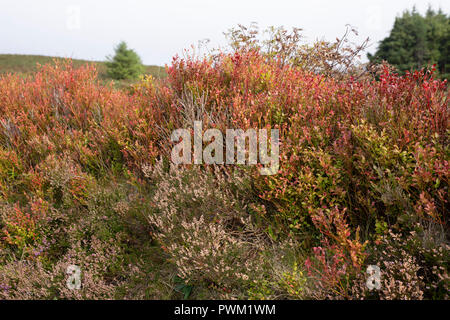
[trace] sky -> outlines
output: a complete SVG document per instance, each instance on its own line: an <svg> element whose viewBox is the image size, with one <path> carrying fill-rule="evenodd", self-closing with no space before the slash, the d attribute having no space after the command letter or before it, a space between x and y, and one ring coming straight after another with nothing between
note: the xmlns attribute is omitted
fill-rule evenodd
<svg viewBox="0 0 450 320"><path fill-rule="evenodd" d="M369 36L371 45L368 52L374 52L379 41L388 35L396 17L406 9L410 9L415 5L419 12L424 13L429 4L435 9L441 8L446 14L450 13L450 1L438 0L306 0L221 0L163 0L159 1L143 0L0 0L0 54L31 54L70 57L75 59L104 60L107 55L111 55L116 44L123 40L140 55L144 63L150 65L163 65L169 63L175 54L183 55L184 50L192 45L197 45L199 40L210 39L210 47L224 46L226 42L223 33L238 24L248 25L252 22L257 22L261 29L270 26L298 27L303 29L306 43L318 39L332 40L344 34L346 23L358 28L359 36L351 39L358 43Z"/></svg>

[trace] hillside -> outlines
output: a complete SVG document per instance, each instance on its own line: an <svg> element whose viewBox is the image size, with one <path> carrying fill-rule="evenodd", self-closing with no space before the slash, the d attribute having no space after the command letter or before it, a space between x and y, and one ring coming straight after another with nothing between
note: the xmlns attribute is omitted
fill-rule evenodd
<svg viewBox="0 0 450 320"><path fill-rule="evenodd" d="M2 54L0 54L0 74L11 73L32 74L37 71L37 64L43 65L49 63L53 64L55 60L61 60L65 58L47 56L35 55ZM106 67L105 62L97 61L90 61L86 60L72 59L74 66L77 67L81 66L87 63L96 65L99 74L99 78L103 80L110 80L106 73ZM165 77L166 73L164 67L152 65L145 65L145 74L149 74L156 78Z"/></svg>

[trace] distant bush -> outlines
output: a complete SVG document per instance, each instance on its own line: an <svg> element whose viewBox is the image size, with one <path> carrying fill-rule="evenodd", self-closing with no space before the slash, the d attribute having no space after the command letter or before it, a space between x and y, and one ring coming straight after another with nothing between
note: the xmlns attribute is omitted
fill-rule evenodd
<svg viewBox="0 0 450 320"><path fill-rule="evenodd" d="M136 79L143 73L144 69L141 59L135 51L127 48L127 44L122 41L115 49L115 53L114 57L107 57L108 61L106 63L107 69L107 73L111 78L119 80L126 79Z"/></svg>

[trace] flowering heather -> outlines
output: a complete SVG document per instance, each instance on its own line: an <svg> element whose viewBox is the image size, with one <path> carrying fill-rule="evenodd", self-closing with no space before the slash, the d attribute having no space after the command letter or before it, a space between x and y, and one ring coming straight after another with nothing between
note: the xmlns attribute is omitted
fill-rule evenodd
<svg viewBox="0 0 450 320"><path fill-rule="evenodd" d="M336 77L318 73L267 55L256 48L243 48L205 58L174 58L163 81L147 77L125 90L99 84L94 66L75 68L68 62L42 66L36 73L25 78L12 74L0 77L0 297L7 299L68 299L181 298L179 278L194 298L321 298L441 299L448 297L449 157L449 100L447 82L433 79L433 72L421 70L400 77L385 66L375 78ZM170 133L177 128L190 128L194 120L202 121L204 128L280 129L280 166L277 175L261 176L257 167L211 165L175 167L169 163ZM367 265L378 265L384 275L380 292L368 292L364 286ZM82 284L79 292L66 288L65 268L71 264L81 267ZM375 250L380 243L386 244L387 252Z"/></svg>

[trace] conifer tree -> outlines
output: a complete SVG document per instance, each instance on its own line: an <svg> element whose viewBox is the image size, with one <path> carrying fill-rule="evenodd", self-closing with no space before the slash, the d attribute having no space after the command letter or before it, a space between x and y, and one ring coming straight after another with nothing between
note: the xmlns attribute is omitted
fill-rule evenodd
<svg viewBox="0 0 450 320"><path fill-rule="evenodd" d="M396 18L392 29L389 36L381 41L377 51L374 55L368 54L369 61L378 63L385 60L396 67L402 73L407 70L411 70L420 69L435 64L439 75L443 78L448 78L450 70L449 53L450 29L450 17L445 14L440 10L436 12L429 8L424 17L413 8L411 11L405 11L402 16Z"/></svg>
<svg viewBox="0 0 450 320"><path fill-rule="evenodd" d="M122 40L115 48L115 53L114 57L107 56L108 61L106 63L107 68L107 73L111 78L119 80L124 79L136 79L142 74L144 70L141 59L135 51L131 49L128 49L127 44Z"/></svg>

